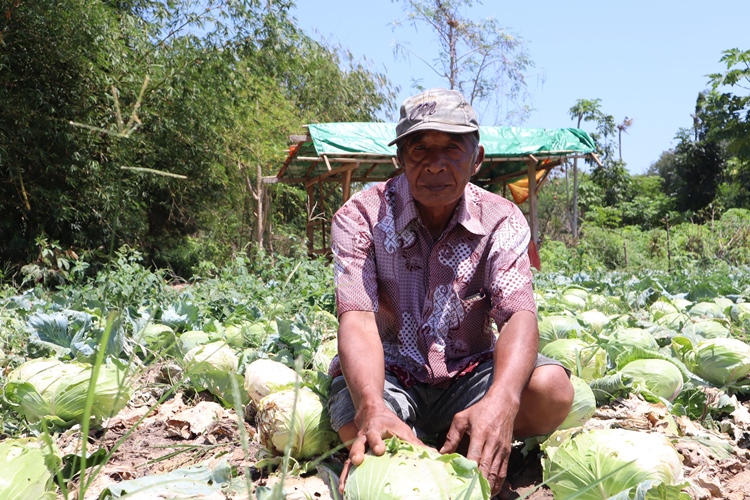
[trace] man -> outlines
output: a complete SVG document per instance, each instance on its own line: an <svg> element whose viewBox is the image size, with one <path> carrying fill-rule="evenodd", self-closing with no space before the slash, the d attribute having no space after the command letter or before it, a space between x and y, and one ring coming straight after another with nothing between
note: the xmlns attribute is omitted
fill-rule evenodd
<svg viewBox="0 0 750 500"><path fill-rule="evenodd" d="M560 364L538 355L538 329L527 250L531 232L523 215L513 203L468 183L485 159L475 112L457 90L433 89L404 100L396 131L397 155L404 174L355 195L335 215L332 228L338 314L338 356L331 364L332 383L329 409L334 428L349 447L351 464L360 465L368 446L377 456L385 453L384 439L393 436L422 445L422 437L437 436L440 453L461 452L476 462L496 495L504 483L512 439L550 433L568 416L574 394L569 375ZM494 320L500 332L497 342L489 320Z"/></svg>

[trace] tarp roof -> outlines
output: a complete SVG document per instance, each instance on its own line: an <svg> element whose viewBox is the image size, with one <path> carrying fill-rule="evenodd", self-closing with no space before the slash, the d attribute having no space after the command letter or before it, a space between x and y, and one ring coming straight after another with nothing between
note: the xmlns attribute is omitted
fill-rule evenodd
<svg viewBox="0 0 750 500"><path fill-rule="evenodd" d="M395 136L395 123L357 123L321 123L308 125L308 137L301 137L290 149L287 159L277 175L276 182L295 183L327 182L334 181L344 171L352 171L351 182L368 182L384 180L398 173L396 161L396 146L387 145ZM530 154L540 162L538 167L558 165L567 157L585 155L595 151L594 142L584 130L573 128L549 129L536 129L513 127L480 127L480 141L485 149L485 162L473 182L481 184L510 180L527 174L526 162Z"/></svg>

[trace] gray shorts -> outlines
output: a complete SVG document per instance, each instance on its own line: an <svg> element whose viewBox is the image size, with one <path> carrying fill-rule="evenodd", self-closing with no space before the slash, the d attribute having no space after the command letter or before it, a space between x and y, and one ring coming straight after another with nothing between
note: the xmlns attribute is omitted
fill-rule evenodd
<svg viewBox="0 0 750 500"><path fill-rule="evenodd" d="M454 383L447 388L436 388L423 383L418 383L409 388L404 388L398 378L390 372L386 371L385 376L384 399L387 406L403 421L410 425L420 439L426 436L445 432L449 429L455 414L473 405L483 397L492 382L493 372L493 359L480 363L469 375L458 377ZM333 429L337 431L344 425L354 420L355 408L343 376L336 376L331 383L328 409ZM562 365L556 360L538 354L535 368L546 365ZM571 371L565 369L569 376Z"/></svg>

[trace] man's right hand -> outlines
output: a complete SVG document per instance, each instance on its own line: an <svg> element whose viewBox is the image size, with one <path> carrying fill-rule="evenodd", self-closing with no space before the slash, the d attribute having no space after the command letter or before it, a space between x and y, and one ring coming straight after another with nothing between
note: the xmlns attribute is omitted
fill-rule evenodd
<svg viewBox="0 0 750 500"><path fill-rule="evenodd" d="M386 449L384 440L395 436L402 440L421 446L426 446L414 433L412 429L405 423L392 411L383 404L370 408L361 408L355 417L354 421L347 424L339 430L339 434L345 442L350 441L344 437L351 435L353 440L349 446L349 458L346 462L339 481L339 492L343 495L347 476L351 467L360 465L363 461L368 448L377 456L383 455Z"/></svg>
<svg viewBox="0 0 750 500"><path fill-rule="evenodd" d="M384 440L395 436L404 441L419 445L426 446L417 437L411 428L386 406L371 409L363 408L358 412L354 422L357 427L357 435L350 449L349 457L355 466L361 464L368 446L376 456L381 456L385 451L385 445Z"/></svg>

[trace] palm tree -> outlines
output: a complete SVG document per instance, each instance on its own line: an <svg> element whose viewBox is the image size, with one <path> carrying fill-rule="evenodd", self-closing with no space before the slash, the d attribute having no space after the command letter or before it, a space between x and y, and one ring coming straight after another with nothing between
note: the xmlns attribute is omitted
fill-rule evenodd
<svg viewBox="0 0 750 500"><path fill-rule="evenodd" d="M629 129L633 122L633 119L626 116L621 124L617 124L618 134L618 142L619 156L619 160L622 161L622 146L621 148L622 141L621 137L623 132L627 132L627 129Z"/></svg>

